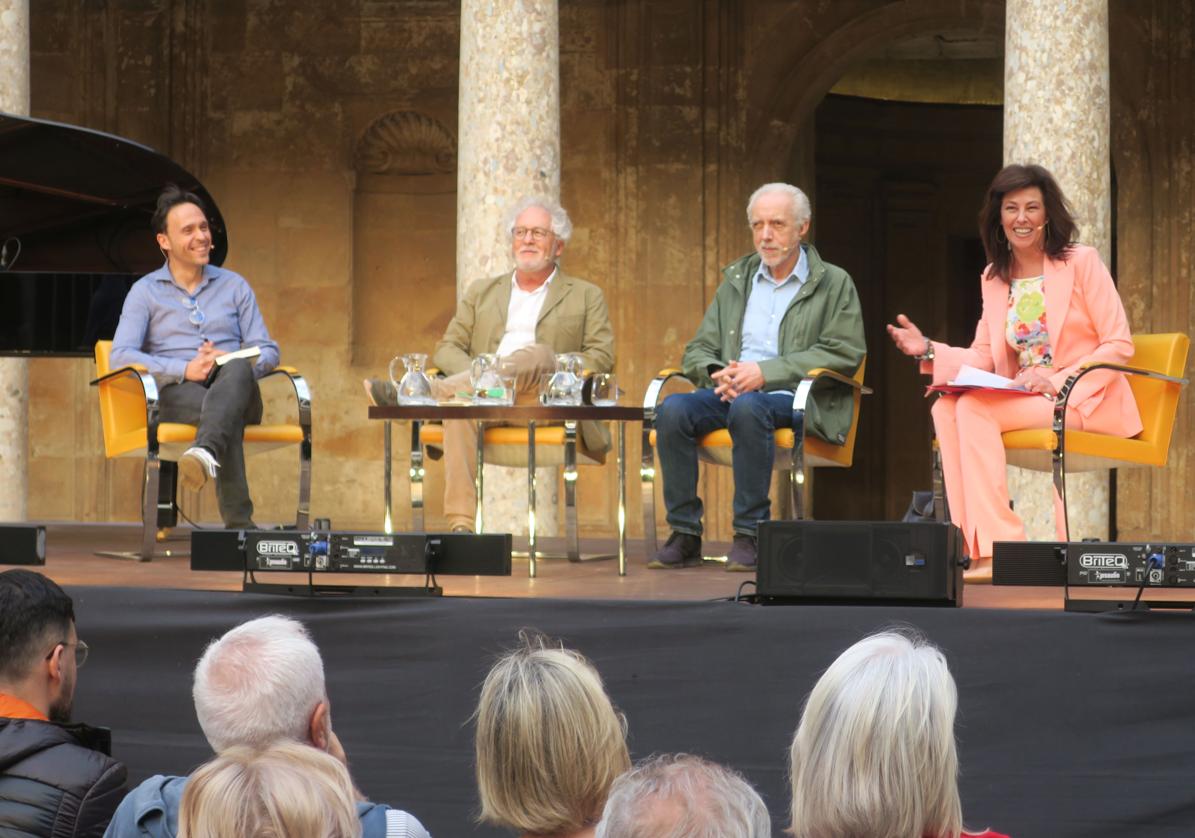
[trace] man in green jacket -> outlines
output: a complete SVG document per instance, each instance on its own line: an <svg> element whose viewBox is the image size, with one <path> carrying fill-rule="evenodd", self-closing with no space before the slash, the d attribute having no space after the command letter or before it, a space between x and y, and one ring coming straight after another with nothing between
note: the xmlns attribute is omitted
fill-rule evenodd
<svg viewBox="0 0 1195 838"><path fill-rule="evenodd" d="M730 263L694 338L687 344L682 363L683 372L699 389L667 397L658 410L656 425L667 517L673 533L648 567L675 568L700 564L703 504L697 495L699 438L717 429L728 428L733 442L734 503L733 510L734 543L725 568L730 571L753 571L756 565L756 527L770 516L769 490L774 454L774 429L793 426L792 391L807 371L818 367L853 376L866 354L861 307L851 277L840 268L822 261L814 247L801 242L810 227L811 211L807 195L792 185L772 182L757 189L746 206L756 252ZM827 441L842 445L851 422L852 398L840 384L816 390L804 417L807 431Z"/></svg>
<svg viewBox="0 0 1195 838"><path fill-rule="evenodd" d="M471 360L481 353L496 353L515 369L519 402L536 396L541 375L554 371L554 354L579 353L586 371L609 372L614 364L614 336L603 294L596 285L564 273L557 264L573 228L566 211L553 200L532 196L518 201L507 213L507 228L510 232L515 271L470 284L434 353L433 363L449 376L436 384L436 396L442 399L467 388ZM444 445L445 479L444 512L453 531L472 531L476 509L475 470L476 423L466 421L446 421ZM586 454L602 458L610 446L609 433L602 423L582 422L579 429L579 446Z"/></svg>

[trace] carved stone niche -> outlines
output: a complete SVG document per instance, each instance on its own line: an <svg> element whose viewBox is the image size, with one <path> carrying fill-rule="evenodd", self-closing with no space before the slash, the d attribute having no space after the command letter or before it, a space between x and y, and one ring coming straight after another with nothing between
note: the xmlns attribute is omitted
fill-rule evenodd
<svg viewBox="0 0 1195 838"><path fill-rule="evenodd" d="M391 356L411 352L431 352L455 309L456 138L435 118L412 111L394 111L375 118L361 135L352 154L356 178L353 199L353 304L352 355L354 364L365 368L370 375L384 375Z"/></svg>
<svg viewBox="0 0 1195 838"><path fill-rule="evenodd" d="M406 110L389 112L375 119L366 129L358 140L354 155L354 165L358 175L358 188L366 191L426 193L455 191L456 153L456 137L441 123L432 117L413 111Z"/></svg>

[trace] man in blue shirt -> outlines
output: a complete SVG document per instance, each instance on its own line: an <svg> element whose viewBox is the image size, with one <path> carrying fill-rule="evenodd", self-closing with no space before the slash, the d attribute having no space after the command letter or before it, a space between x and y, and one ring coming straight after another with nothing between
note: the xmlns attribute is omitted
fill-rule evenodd
<svg viewBox="0 0 1195 838"><path fill-rule="evenodd" d="M754 191L746 209L756 251L730 264L693 340L687 344L681 366L698 390L669 396L658 409L656 427L668 522L673 534L648 566L652 568L676 568L700 564L703 505L697 494L699 439L714 430L728 428L732 441L734 540L726 570L753 571L756 566L756 528L771 515L769 493L774 455L774 430L793 426L792 391L809 370L823 368L853 376L866 355L861 306L851 278L843 269L822 261L815 248L801 241L810 227L811 211L807 195L792 185L771 182ZM841 445L851 422L852 400L829 388L815 394L804 416L807 432Z"/></svg>
<svg viewBox="0 0 1195 838"><path fill-rule="evenodd" d="M253 507L246 482L243 448L244 426L261 420L263 407L257 380L278 365L279 349L269 335L251 289L242 276L209 264L212 239L204 206L198 197L171 184L160 196L151 223L166 261L163 267L141 278L128 292L114 338L111 356L113 365L142 364L158 383L161 420L197 425L196 441L179 459L179 477L184 486L197 490L210 478L216 478L220 513L226 528L251 528ZM220 366L214 379L210 377L218 356L248 347L257 347L261 354L254 359L239 358Z"/></svg>
<svg viewBox="0 0 1195 838"><path fill-rule="evenodd" d="M217 755L235 746L261 748L285 739L323 750L347 765L347 757L333 729L322 656L302 623L277 614L252 620L235 627L209 645L196 665L192 692L196 714L203 733ZM105 838L174 838L178 835L181 801L189 776L156 774L145 780L123 799L104 834ZM364 838L431 838L416 817L402 810L361 800L356 804Z"/></svg>

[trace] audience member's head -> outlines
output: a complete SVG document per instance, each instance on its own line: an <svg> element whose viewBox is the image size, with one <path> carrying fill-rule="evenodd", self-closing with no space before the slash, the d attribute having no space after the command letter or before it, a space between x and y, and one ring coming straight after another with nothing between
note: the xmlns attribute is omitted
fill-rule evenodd
<svg viewBox="0 0 1195 838"><path fill-rule="evenodd" d="M324 751L340 748L331 730L330 710L321 655L302 624L284 616L274 615L252 620L236 627L209 645L195 669L193 695L198 721L214 751L219 753L238 744L262 748L282 738L312 744Z"/></svg>
<svg viewBox="0 0 1195 838"><path fill-rule="evenodd" d="M336 758L301 743L281 740L263 750L241 746L226 748L214 759L197 769L190 777L183 794L179 818L179 838L356 838L361 835L353 786L346 767Z"/></svg>
<svg viewBox="0 0 1195 838"><path fill-rule="evenodd" d="M521 633L519 647L504 655L492 668L483 685L476 715L476 773L482 807L481 820L539 836L565 835L591 827L597 821L614 778L630 767L623 719L613 706L594 667L579 653L549 644L544 638Z"/></svg>
<svg viewBox="0 0 1195 838"><path fill-rule="evenodd" d="M870 838L957 837L963 828L957 781L958 766L953 727L957 704L956 686L941 652L921 637L886 631L861 640L842 653L820 678L808 698L791 747L792 804L790 833L797 838L823 838L827 836L866 836Z"/></svg>
<svg viewBox="0 0 1195 838"><path fill-rule="evenodd" d="M0 691L23 700L51 721L64 723L70 720L78 667L86 660L87 646L77 637L72 599L55 583L39 573L22 569L0 572Z"/></svg>
<svg viewBox="0 0 1195 838"><path fill-rule="evenodd" d="M765 805L756 791L737 773L714 763L688 754L658 756L641 763L614 782L596 833L597 838L770 838L771 822Z"/></svg>

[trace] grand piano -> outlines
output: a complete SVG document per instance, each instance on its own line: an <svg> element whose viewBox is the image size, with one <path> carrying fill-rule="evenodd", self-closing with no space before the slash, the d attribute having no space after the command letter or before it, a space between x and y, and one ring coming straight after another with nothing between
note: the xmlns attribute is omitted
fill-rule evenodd
<svg viewBox="0 0 1195 838"><path fill-rule="evenodd" d="M39 356L92 356L96 340L112 338L125 296L133 281L164 263L149 224L159 191L169 182L197 194L206 203L213 240L211 264L222 265L228 249L227 231L216 203L198 179L168 157L148 147L120 137L79 127L0 112L0 355Z"/></svg>

